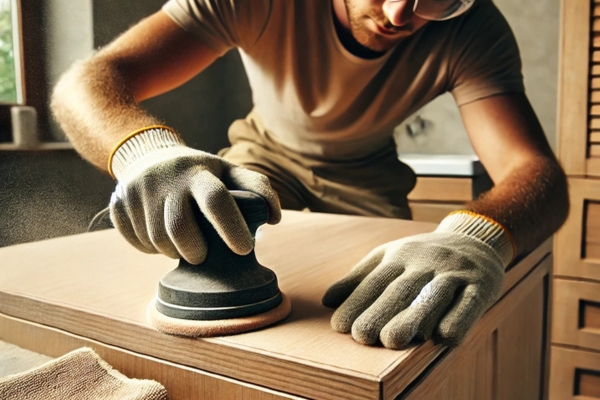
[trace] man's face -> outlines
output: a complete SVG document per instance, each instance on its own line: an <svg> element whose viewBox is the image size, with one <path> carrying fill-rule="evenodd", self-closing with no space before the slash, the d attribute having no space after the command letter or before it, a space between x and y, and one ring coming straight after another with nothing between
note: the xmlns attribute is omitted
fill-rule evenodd
<svg viewBox="0 0 600 400"><path fill-rule="evenodd" d="M381 52L387 51L404 38L410 35L422 27L427 21L417 16L413 12L414 0L385 1L381 0L344 0L351 32L358 43L374 51Z"/></svg>

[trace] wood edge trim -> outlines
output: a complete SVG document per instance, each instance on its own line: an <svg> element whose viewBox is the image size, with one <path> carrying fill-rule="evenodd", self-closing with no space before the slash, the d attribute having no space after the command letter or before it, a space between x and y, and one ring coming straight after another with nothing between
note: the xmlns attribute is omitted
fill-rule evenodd
<svg viewBox="0 0 600 400"><path fill-rule="evenodd" d="M114 368L131 378L140 379L152 379L160 383L167 388L170 398L174 400L183 399L183 397L170 397L179 391L173 387L182 383L189 383L193 386L195 377L200 375L209 379L214 379L225 382L225 386L234 385L262 393L269 393L285 399L301 399L301 398L237 380L191 367L174 363L161 359L131 351L77 335L58 329L13 317L0 313L0 339L26 349L53 357L59 357L70 351L83 347L90 347ZM178 380L172 383L160 378L167 374L166 370L176 370ZM43 337L51 339L42 341L30 339L33 336ZM28 335L23 335L22 330L27 331ZM136 362L127 362L135 358Z"/></svg>
<svg viewBox="0 0 600 400"><path fill-rule="evenodd" d="M265 373L254 381L254 384L289 393L295 390L297 395L310 397L313 393L315 379L323 381L322 389L327 388L327 392L320 390L324 395L343 398L349 394L344 388L349 387L355 397L372 392L379 387L379 381L374 376L345 370L343 373L327 364L305 363L292 363L289 359L279 358L265 352L250 352L242 347L232 346L225 342L214 344L209 341L199 341L195 348L196 352L194 357L188 354L179 356L179 360L170 362L185 365L235 380L246 381L255 376L252 366L259 363L268 365L296 378L292 381L281 382L279 386L272 384L281 381L267 377ZM117 325L110 331L98 331L97 326L104 326L104 318L78 309L65 309L59 304L45 303L35 299L0 291L0 314L44 325L78 336L86 337L81 334L87 330L93 332L88 339L116 347L121 347L120 342L136 343L127 349L135 353L166 360L175 353L180 353L176 347L164 346L164 340L158 340L158 347L156 335L165 335L146 326L129 324L119 320L112 321ZM122 336L124 332L136 338L145 337L146 341L123 340ZM247 361L245 371L239 368L239 359L244 357ZM187 341L196 339L173 336L172 341ZM60 321L64 324L60 326L51 326L53 321ZM220 352L215 353L215 346L219 346ZM214 360L217 354L219 361ZM202 362L202 359L212 360Z"/></svg>
<svg viewBox="0 0 600 400"><path fill-rule="evenodd" d="M509 291L519 282L532 270L548 256L553 252L553 237L550 237L543 242L535 249L524 257L524 258L507 270L502 291L500 297L504 296Z"/></svg>

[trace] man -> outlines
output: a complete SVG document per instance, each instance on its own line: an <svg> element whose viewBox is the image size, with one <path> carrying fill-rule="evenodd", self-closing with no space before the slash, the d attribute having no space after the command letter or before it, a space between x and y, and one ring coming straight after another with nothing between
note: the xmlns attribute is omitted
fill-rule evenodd
<svg viewBox="0 0 600 400"><path fill-rule="evenodd" d="M56 86L52 106L56 117L79 152L98 167L107 170L119 181L111 200L111 220L129 242L142 251L161 253L199 264L207 251L190 209L197 205L232 249L240 255L252 250L252 239L227 189L244 189L263 195L269 206L271 223L278 223L282 208L403 218L411 218L406 199L416 180L411 170L398 161L392 137L393 128L427 102L447 91L452 91L474 148L496 186L469 205L469 209L447 216L434 232L398 240L378 247L328 290L322 303L338 308L331 319L332 327L367 345L381 341L388 348L405 348L413 340L433 338L451 346L458 345L472 325L499 296L506 266L517 256L535 247L562 224L568 211L567 181L547 142L538 121L524 93L518 49L509 27L491 0L170 0L162 10L139 23L90 59L73 66ZM232 146L217 156L186 147L177 134L137 107L138 102L183 84L233 47L240 50L253 92L254 108L245 120L235 121L228 132Z"/></svg>

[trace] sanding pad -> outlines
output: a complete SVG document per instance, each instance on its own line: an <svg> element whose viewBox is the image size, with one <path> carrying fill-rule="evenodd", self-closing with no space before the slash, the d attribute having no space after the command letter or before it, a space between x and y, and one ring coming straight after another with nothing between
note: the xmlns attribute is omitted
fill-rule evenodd
<svg viewBox="0 0 600 400"><path fill-rule="evenodd" d="M156 307L156 297L147 306L146 314L148 322L158 330L165 333L174 335L190 337L209 337L231 335L259 329L273 324L286 318L291 313L291 304L289 299L285 294L281 293L282 297L281 303L276 307L270 310L260 314L245 317L217 320L195 320L174 318L165 315L158 311Z"/></svg>

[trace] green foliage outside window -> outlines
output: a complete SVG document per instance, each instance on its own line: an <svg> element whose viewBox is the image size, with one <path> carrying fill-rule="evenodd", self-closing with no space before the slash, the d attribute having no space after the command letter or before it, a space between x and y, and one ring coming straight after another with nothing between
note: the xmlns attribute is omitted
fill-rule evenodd
<svg viewBox="0 0 600 400"><path fill-rule="evenodd" d="M13 37L12 20L10 0L0 0L0 102L17 103L16 83L13 45Z"/></svg>

